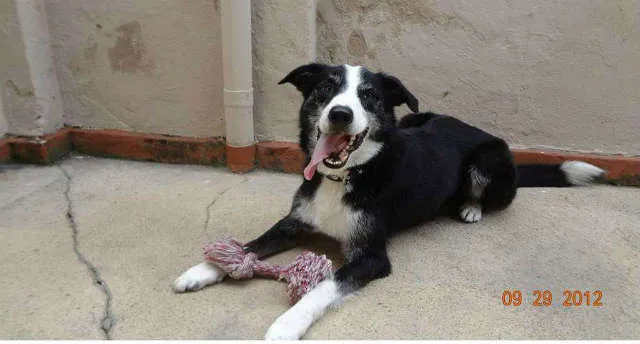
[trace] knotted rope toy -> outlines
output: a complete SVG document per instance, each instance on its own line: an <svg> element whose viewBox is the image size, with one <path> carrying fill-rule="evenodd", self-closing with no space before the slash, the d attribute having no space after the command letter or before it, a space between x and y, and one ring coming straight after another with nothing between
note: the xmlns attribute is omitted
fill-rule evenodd
<svg viewBox="0 0 640 344"><path fill-rule="evenodd" d="M207 245L204 249L205 259L214 264L226 272L230 278L241 280L254 278L254 275L287 281L286 291L289 298L289 302L293 305L304 295L311 290L319 283L332 274L332 263L325 255L319 256L311 252L306 251L299 255L289 266L283 267L258 260L257 255L251 252L245 252L242 244L234 239L224 239Z"/></svg>

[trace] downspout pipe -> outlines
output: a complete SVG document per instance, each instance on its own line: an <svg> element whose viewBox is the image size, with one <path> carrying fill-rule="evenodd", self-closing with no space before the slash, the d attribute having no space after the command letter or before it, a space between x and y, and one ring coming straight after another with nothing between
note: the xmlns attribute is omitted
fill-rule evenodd
<svg viewBox="0 0 640 344"><path fill-rule="evenodd" d="M227 166L231 171L240 173L250 171L255 165L255 153L256 149L254 135L253 107L252 68L251 26L251 0L221 0L222 61L223 65L224 91L223 95L226 136L226 156Z"/></svg>

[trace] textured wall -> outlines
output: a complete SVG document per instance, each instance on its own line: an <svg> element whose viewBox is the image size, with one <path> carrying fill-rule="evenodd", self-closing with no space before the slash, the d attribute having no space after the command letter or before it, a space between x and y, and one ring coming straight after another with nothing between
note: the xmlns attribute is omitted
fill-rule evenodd
<svg viewBox="0 0 640 344"><path fill-rule="evenodd" d="M258 141L271 140L282 140L293 141L297 140L298 120L297 115L301 99L299 93L289 85L276 85L290 71L299 65L311 62L315 59L315 0L257 0L252 2L253 79L254 83L254 115L255 131Z"/></svg>
<svg viewBox="0 0 640 344"><path fill-rule="evenodd" d="M0 1L0 24L3 28L0 32L0 94L7 129L10 123L18 133L37 135L43 134L36 122L36 114L35 110L36 104L25 54L25 49L17 9L12 1Z"/></svg>
<svg viewBox="0 0 640 344"><path fill-rule="evenodd" d="M540 147L550 146L576 150L640 153L640 29L640 5L637 0L588 1L578 0L555 1L539 0L467 1L457 0L419 1L409 0L319 0L318 31L318 59L324 62L362 64L394 74L404 81L421 101L421 109L452 114L506 138L511 144Z"/></svg>
<svg viewBox="0 0 640 344"><path fill-rule="evenodd" d="M2 97L0 97L0 138L2 138L8 131L8 123L6 119L5 111Z"/></svg>
<svg viewBox="0 0 640 344"><path fill-rule="evenodd" d="M111 128L144 132L190 136L223 136L221 46L218 2L213 0L154 0L150 1L130 0L98 1L94 0L48 0L47 7L57 71L64 99L66 124L91 128Z"/></svg>
<svg viewBox="0 0 640 344"><path fill-rule="evenodd" d="M63 124L62 114L63 110L60 93L52 58L47 17L43 0L21 0L17 1L0 1L0 68L0 94L4 119L0 120L0 127L4 127L7 132L17 135L38 136L58 130Z"/></svg>
<svg viewBox="0 0 640 344"><path fill-rule="evenodd" d="M501 136L516 146L561 148L571 150L640 154L640 28L640 5L637 0L586 1L508 0L497 1L431 0L257 0L252 2L254 106L255 129L257 140L297 140L297 113L301 96L290 86L277 86L277 82L293 68L316 59L323 62L361 64L397 75L419 97L422 109L452 114ZM56 71L64 103L64 122L69 125L191 136L224 136L219 5L217 0L73 0L45 0ZM42 124L34 84L13 1L0 1L0 74L6 121L10 132L35 135L60 125L54 121Z"/></svg>

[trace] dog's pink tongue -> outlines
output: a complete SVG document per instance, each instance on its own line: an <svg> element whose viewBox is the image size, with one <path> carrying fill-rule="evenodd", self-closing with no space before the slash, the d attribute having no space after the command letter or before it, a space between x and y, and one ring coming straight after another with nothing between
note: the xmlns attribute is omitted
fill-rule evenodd
<svg viewBox="0 0 640 344"><path fill-rule="evenodd" d="M317 166L322 160L326 158L333 152L340 150L342 145L347 142L344 135L329 135L321 134L316 145L309 163L304 170L304 176L306 180L311 180L316 172Z"/></svg>

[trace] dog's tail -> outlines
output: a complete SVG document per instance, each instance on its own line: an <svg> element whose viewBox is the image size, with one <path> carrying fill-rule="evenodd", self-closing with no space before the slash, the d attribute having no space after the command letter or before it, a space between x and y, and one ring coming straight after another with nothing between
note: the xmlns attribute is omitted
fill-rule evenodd
<svg viewBox="0 0 640 344"><path fill-rule="evenodd" d="M583 185L588 185L601 180L606 171L598 167L582 161L566 161L560 164L530 164L518 165L519 183L518 187L565 187Z"/></svg>

